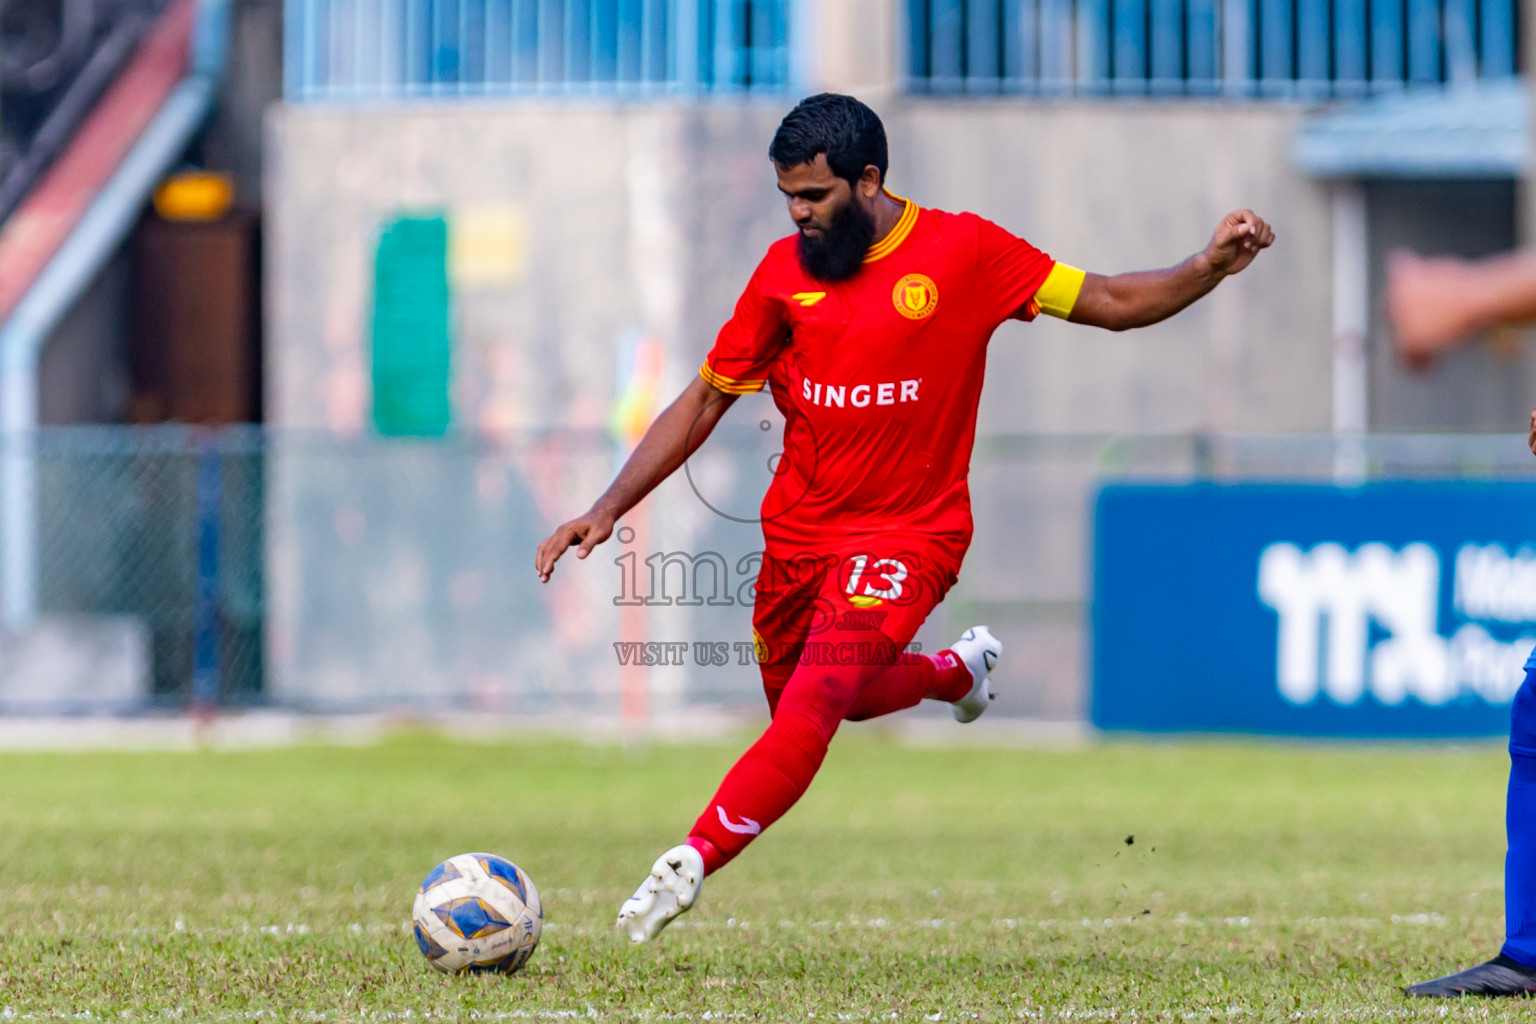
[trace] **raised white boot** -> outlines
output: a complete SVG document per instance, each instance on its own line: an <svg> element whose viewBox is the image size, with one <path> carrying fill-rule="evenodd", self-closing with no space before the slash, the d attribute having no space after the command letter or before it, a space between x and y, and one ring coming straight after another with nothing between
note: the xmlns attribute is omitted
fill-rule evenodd
<svg viewBox="0 0 1536 1024"><path fill-rule="evenodd" d="M622 904L615 926L636 944L654 939L667 924L693 906L699 896L705 876L703 858L695 849L685 844L672 848L656 860L649 875L633 895Z"/></svg>
<svg viewBox="0 0 1536 1024"><path fill-rule="evenodd" d="M977 719L987 710L993 698L988 679L989 673L996 665L1002 650L1002 643L991 634L987 626L977 625L967 630L951 649L967 667L973 679L973 686L966 696L950 705L956 722L968 723Z"/></svg>

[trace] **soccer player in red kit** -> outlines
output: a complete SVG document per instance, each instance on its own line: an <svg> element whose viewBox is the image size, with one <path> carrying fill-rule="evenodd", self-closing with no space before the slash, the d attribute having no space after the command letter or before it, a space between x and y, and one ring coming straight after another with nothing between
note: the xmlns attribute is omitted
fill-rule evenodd
<svg viewBox="0 0 1536 1024"><path fill-rule="evenodd" d="M1001 322L1046 314L1117 331L1159 322L1184 308L1248 265L1274 238L1268 224L1247 210L1227 215L1204 250L1172 268L1104 277L1063 264L984 218L922 208L885 190L888 143L875 112L852 97L823 93L806 99L784 118L768 150L798 232L771 245L692 384L653 423L615 480L587 513L562 525L538 548L536 570L546 582L562 552L576 545L580 559L611 534L616 521L689 457L739 395L768 389L785 418L782 460L763 500L764 563L756 585L753 633L772 722L764 734L734 765L682 844L664 853L620 911L617 926L635 942L647 941L696 901L705 876L722 867L804 795L841 721L878 717L932 699L949 702L961 723L978 718L992 698L987 679L1002 649L984 625L973 627L950 649L931 655L906 652L915 632L955 580L972 533L967 477L989 338Z"/></svg>

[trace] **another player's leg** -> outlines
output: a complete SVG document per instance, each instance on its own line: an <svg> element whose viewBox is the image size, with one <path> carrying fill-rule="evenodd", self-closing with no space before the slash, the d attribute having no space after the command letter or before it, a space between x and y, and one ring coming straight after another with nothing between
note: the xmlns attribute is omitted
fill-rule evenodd
<svg viewBox="0 0 1536 1024"><path fill-rule="evenodd" d="M1536 995L1536 670L1530 670L1513 703L1510 747L1511 763L1507 800L1506 823L1508 850L1506 857L1505 906L1506 940L1497 958L1452 975L1412 985L1405 990L1408 995L1422 997L1453 997L1465 995L1512 996Z"/></svg>

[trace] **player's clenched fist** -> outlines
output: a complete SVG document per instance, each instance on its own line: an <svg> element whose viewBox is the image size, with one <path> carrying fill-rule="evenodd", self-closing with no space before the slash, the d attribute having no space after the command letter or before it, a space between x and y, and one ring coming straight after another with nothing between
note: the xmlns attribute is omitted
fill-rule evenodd
<svg viewBox="0 0 1536 1024"><path fill-rule="evenodd" d="M1275 234L1269 224L1250 210L1245 209L1228 214L1218 226L1204 254L1212 270L1221 275L1234 275L1247 267L1261 250L1270 246L1275 241Z"/></svg>
<svg viewBox="0 0 1536 1024"><path fill-rule="evenodd" d="M1528 445L1532 452L1536 455L1536 409L1531 412L1530 425L1530 429L1528 437Z"/></svg>
<svg viewBox="0 0 1536 1024"><path fill-rule="evenodd" d="M1386 310L1394 331L1399 355L1411 366L1422 368L1480 327L1472 310L1459 299L1467 287L1470 268L1463 261L1452 259L1425 259L1408 252L1392 253L1387 266Z"/></svg>
<svg viewBox="0 0 1536 1024"><path fill-rule="evenodd" d="M613 533L614 519L606 514L595 512L589 512L561 525L539 545L536 557L536 571L542 582L548 582L556 561L570 547L577 546L577 558L585 558L595 546L603 542Z"/></svg>
<svg viewBox="0 0 1536 1024"><path fill-rule="evenodd" d="M1473 261L1444 257L1427 258L1397 251L1388 261L1385 305L1399 354L1409 366L1421 368L1482 331L1501 325L1518 325L1536 322L1536 253L1520 252Z"/></svg>

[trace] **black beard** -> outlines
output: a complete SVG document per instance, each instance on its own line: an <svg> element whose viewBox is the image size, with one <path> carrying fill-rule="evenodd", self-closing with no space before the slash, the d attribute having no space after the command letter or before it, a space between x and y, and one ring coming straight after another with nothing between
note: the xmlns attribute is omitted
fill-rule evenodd
<svg viewBox="0 0 1536 1024"><path fill-rule="evenodd" d="M820 238L811 238L802 233L798 240L799 257L805 271L818 281L835 282L847 280L858 272L874 239L876 227L873 217L862 208L856 200L850 199L834 216Z"/></svg>

